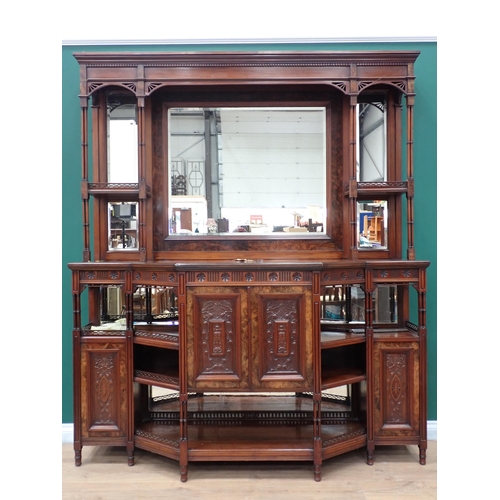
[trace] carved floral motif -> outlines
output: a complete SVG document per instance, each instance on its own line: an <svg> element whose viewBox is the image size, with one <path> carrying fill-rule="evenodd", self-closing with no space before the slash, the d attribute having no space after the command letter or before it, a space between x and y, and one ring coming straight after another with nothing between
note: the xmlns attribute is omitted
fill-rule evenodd
<svg viewBox="0 0 500 500"><path fill-rule="evenodd" d="M299 367L298 356L299 329L300 325L299 320L299 305L296 299L282 299L278 300L267 300L265 304L265 319L266 329L265 338L267 345L267 369L268 373L277 372L297 372Z"/></svg>
<svg viewBox="0 0 500 500"><path fill-rule="evenodd" d="M387 379L386 382L387 406L387 412L386 423L402 423L407 421L405 406L407 396L406 391L406 378L407 358L404 354L398 353L387 353L386 358Z"/></svg>
<svg viewBox="0 0 500 500"><path fill-rule="evenodd" d="M105 353L107 354L96 354L94 358L94 368L96 376L95 383L95 392L97 401L99 408L99 413L96 417L96 424L109 424L114 423L112 416L111 407L114 401L114 382L113 378L114 356L111 354Z"/></svg>
<svg viewBox="0 0 500 500"><path fill-rule="evenodd" d="M235 335L234 314L234 301L223 299L200 299L201 329L202 363L202 371L205 373L228 373L233 371L233 361Z"/></svg>

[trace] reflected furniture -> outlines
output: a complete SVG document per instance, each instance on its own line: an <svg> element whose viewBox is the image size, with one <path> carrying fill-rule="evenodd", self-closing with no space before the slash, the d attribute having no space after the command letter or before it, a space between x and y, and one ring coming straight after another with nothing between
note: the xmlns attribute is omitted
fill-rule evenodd
<svg viewBox="0 0 500 500"><path fill-rule="evenodd" d="M421 465L425 464L427 443L426 320L426 272L429 262L416 259L413 212L413 147L414 65L418 51L329 52L75 53L80 69L83 243L82 261L67 264L72 273L75 465L81 465L83 446L124 446L131 466L136 447L179 461L181 481L187 480L190 461L310 461L315 481L319 481L324 460L358 448L366 448L368 465L374 463L376 446L399 444L419 446ZM179 185L172 180L169 162L169 109L215 107L324 107L326 217L321 231L231 232L212 211L213 198L206 194L208 217L219 221L213 233L195 234L193 209L188 223L178 205L178 223L191 225L187 233L172 233L172 208ZM109 182L108 133L111 109L118 109L121 103L133 111L137 125L137 174L125 182ZM360 102L383 109L385 165L382 179L366 180L370 169L358 163ZM359 244L359 203L384 201L383 244L366 248ZM122 205L136 217L133 247L109 242L116 229L110 207ZM263 219L252 214L251 223L258 226Z"/></svg>

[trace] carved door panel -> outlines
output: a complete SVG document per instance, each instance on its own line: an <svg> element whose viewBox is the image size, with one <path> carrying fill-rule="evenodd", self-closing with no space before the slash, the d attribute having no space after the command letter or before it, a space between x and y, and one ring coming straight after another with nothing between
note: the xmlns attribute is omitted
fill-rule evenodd
<svg viewBox="0 0 500 500"><path fill-rule="evenodd" d="M252 387L257 390L313 391L312 334L312 301L311 290L305 287L295 286L282 286L280 287L258 287L252 288L251 308L252 312L251 324L252 328Z"/></svg>
<svg viewBox="0 0 500 500"><path fill-rule="evenodd" d="M188 384L189 390L244 390L313 391L312 345L312 296L309 288L297 286L259 287L229 287L189 287L187 299L187 322Z"/></svg>
<svg viewBox="0 0 500 500"><path fill-rule="evenodd" d="M126 347L125 338L123 341L113 340L112 342L94 339L89 343L82 343L81 348L81 426L82 438L94 438L101 437L106 439L126 437L127 410L126 389L127 380L126 365Z"/></svg>
<svg viewBox="0 0 500 500"><path fill-rule="evenodd" d="M248 364L247 288L242 287L192 287L188 289L187 302L187 319L188 385L190 391L199 389L212 390L243 389L249 388Z"/></svg>
<svg viewBox="0 0 500 500"><path fill-rule="evenodd" d="M418 342L374 342L374 411L373 415L374 435L377 439L382 437L391 440L419 436L419 346Z"/></svg>

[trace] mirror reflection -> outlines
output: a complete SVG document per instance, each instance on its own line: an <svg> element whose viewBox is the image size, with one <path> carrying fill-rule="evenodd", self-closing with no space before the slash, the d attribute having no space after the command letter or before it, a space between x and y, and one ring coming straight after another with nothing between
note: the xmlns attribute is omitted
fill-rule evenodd
<svg viewBox="0 0 500 500"><path fill-rule="evenodd" d="M326 215L326 128L325 107L280 108L257 107L250 108L169 108L169 177L170 181L169 234L233 234L300 233L309 234L325 231Z"/></svg>
<svg viewBox="0 0 500 500"><path fill-rule="evenodd" d="M135 324L163 322L162 324L166 324L170 321L178 318L177 296L173 288L157 286L140 286L135 289L133 296L133 302L134 322Z"/></svg>
<svg viewBox="0 0 500 500"><path fill-rule="evenodd" d="M109 183L138 183L138 141L137 108L132 96L110 92L107 96L107 116L108 124L107 128L108 138L107 142L108 148L107 155L108 163L107 178Z"/></svg>
<svg viewBox="0 0 500 500"><path fill-rule="evenodd" d="M358 248L367 249L387 249L387 231L388 213L386 200L364 200L357 202L357 210L358 244Z"/></svg>
<svg viewBox="0 0 500 500"><path fill-rule="evenodd" d="M365 319L365 295L363 290L360 285L336 285L325 287L321 298L321 317L323 323L364 323Z"/></svg>
<svg viewBox="0 0 500 500"><path fill-rule="evenodd" d="M138 202L122 202L120 203L108 203L108 250L137 250L139 246L138 237Z"/></svg>
<svg viewBox="0 0 500 500"><path fill-rule="evenodd" d="M335 327L347 323L353 326L365 323L365 294L361 285L334 285L324 287L321 297L321 319L322 325ZM378 285L373 292L373 322L377 324L385 324L396 323L398 319L397 295L397 287L390 285Z"/></svg>
<svg viewBox="0 0 500 500"><path fill-rule="evenodd" d="M373 294L373 309L374 313L373 322L377 324L392 323L398 323L398 287L391 285L378 285Z"/></svg>
<svg viewBox="0 0 500 500"><path fill-rule="evenodd" d="M387 115L386 110L386 102L381 100L380 102L373 102L361 103L357 105L357 180L361 182L369 182L386 181L387 177L386 124Z"/></svg>
<svg viewBox="0 0 500 500"><path fill-rule="evenodd" d="M120 286L104 286L98 288L99 294L99 317L85 327L91 330L126 330L126 316L125 296L123 290Z"/></svg>

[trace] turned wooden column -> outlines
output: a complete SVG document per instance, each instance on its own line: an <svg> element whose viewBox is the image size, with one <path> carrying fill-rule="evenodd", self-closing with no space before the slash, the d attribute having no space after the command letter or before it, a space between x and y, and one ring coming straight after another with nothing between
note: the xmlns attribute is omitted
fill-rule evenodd
<svg viewBox="0 0 500 500"><path fill-rule="evenodd" d="M374 287L372 270L366 270L365 295L365 312L366 334L366 362L367 384L367 465L373 465L374 461L374 454L375 448L373 422L374 404L374 390L373 369L374 347L374 331L373 322L374 318L373 297Z"/></svg>
<svg viewBox="0 0 500 500"><path fill-rule="evenodd" d="M128 464L130 466L134 465L135 456L134 433L134 385L133 378L134 362L133 358L134 324L133 298L134 288L132 283L133 279L132 275L132 271L126 271L125 276L124 296L125 298L126 334L125 360L126 366L126 370L129 375L126 379L127 418L126 431L126 444Z"/></svg>
<svg viewBox="0 0 500 500"><path fill-rule="evenodd" d="M420 441L419 445L420 455L420 464L425 465L426 461L427 439L427 338L426 315L426 269L419 269L418 310L418 328L420 348L420 358L419 362L420 368L420 378L419 382L420 388L420 398L419 402L420 410Z"/></svg>
<svg viewBox="0 0 500 500"><path fill-rule="evenodd" d="M143 262L147 260L146 251L146 240L147 242L146 227L146 188L146 149L145 144L146 140L145 111L145 102L144 97L138 97L137 109L138 113L138 176L140 189L139 190L139 215L138 219L139 227L139 244L140 258Z"/></svg>
<svg viewBox="0 0 500 500"><path fill-rule="evenodd" d="M89 208L88 179L88 100L87 96L80 96L81 110L81 140L82 182L81 186L82 208L83 240L83 255L82 260L86 262L90 261L91 257L90 249Z"/></svg>
<svg viewBox="0 0 500 500"><path fill-rule="evenodd" d="M348 132L349 138L349 156L348 158L349 168L349 237L350 245L349 258L355 261L358 257L358 246L357 223L357 188L356 165L357 153L356 155L357 135L357 96L350 96L349 123L349 128ZM357 87L357 81L352 80L351 83L351 92L356 84Z"/></svg>
<svg viewBox="0 0 500 500"><path fill-rule="evenodd" d="M414 244L414 189L413 156L414 147L413 146L413 137L414 131L413 118L414 100L415 96L414 89L414 79L408 79L408 89L406 97L407 115L407 179L408 183L407 198L407 236L408 240L407 251L407 256L408 260L414 260L416 259ZM409 64L409 70L412 75L413 73L413 64Z"/></svg>
<svg viewBox="0 0 500 500"><path fill-rule="evenodd" d="M187 409L188 404L187 349L187 333L186 324L187 306L186 283L186 277L185 273L178 273L178 294L177 301L179 320L179 400L180 404L179 417L179 461L181 480L183 482L187 481L188 465L188 432Z"/></svg>
<svg viewBox="0 0 500 500"><path fill-rule="evenodd" d="M78 271L72 271L72 287L73 309L73 401L74 429L73 446L75 457L75 465L80 467L82 460L81 423L80 417L81 415L81 354L80 345L81 311L81 301L80 294L79 275Z"/></svg>
<svg viewBox="0 0 500 500"><path fill-rule="evenodd" d="M320 323L321 312L320 272L313 272L313 285L312 289L313 293L313 329L312 333L313 337L313 385L314 389L313 400L313 442L314 464L314 477L315 481L321 481L322 451L321 422L321 321Z"/></svg>

